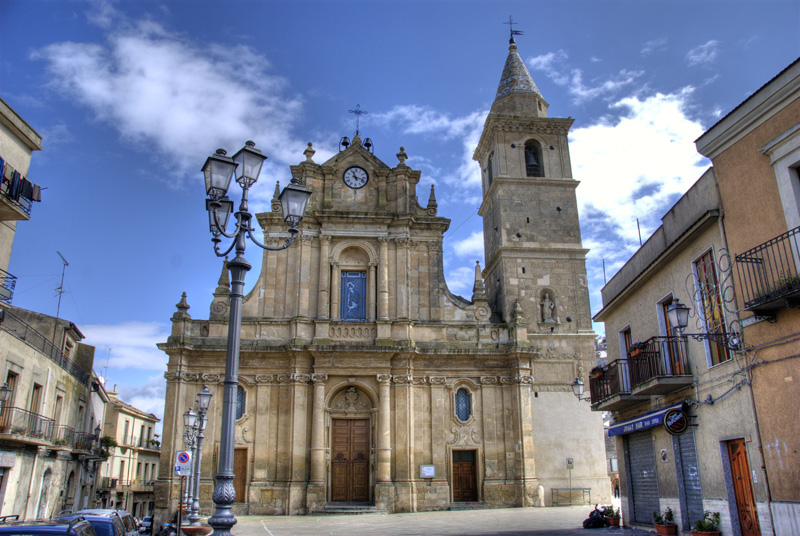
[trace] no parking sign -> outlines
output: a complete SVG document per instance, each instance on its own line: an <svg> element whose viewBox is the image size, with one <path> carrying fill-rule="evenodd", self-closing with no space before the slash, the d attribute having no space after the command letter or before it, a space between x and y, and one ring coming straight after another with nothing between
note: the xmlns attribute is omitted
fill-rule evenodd
<svg viewBox="0 0 800 536"><path fill-rule="evenodd" d="M175 476L190 476L191 472L191 452L187 451L177 451L175 455Z"/></svg>

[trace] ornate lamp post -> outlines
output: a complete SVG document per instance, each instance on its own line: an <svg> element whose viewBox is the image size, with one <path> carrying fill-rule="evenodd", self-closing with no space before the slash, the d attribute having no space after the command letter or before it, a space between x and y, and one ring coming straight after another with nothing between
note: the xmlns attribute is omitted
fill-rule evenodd
<svg viewBox="0 0 800 536"><path fill-rule="evenodd" d="M690 337L697 341L709 341L733 351L739 351L743 349L743 345L739 334L734 331L730 333L726 330L720 332L704 333L684 333L683 330L687 327L690 314L690 308L683 304L676 298L667 310L667 316L671 326L678 330L679 336L683 336Z"/></svg>
<svg viewBox="0 0 800 536"><path fill-rule="evenodd" d="M196 406L198 415L196 445L196 451L197 455L194 462L193 491L191 495L193 499L188 518L191 525L196 526L200 525L199 521L200 517L199 512L199 489L201 468L202 450L202 446L207 419L206 415L212 395L206 384L202 391L198 393Z"/></svg>
<svg viewBox="0 0 800 536"><path fill-rule="evenodd" d="M185 450L191 450L193 461L196 455L196 443L198 415L190 408L183 414L183 419L185 428L184 437L184 446ZM183 503L188 505L192 499L191 491L192 489L192 474L190 474L188 480L183 496Z"/></svg>
<svg viewBox="0 0 800 536"><path fill-rule="evenodd" d="M265 158L252 141L248 141L231 159L223 149L218 149L215 155L209 157L203 167L208 198L206 202L215 254L220 258L235 250L235 258L227 263L231 274L231 285L228 335L221 426L220 452L216 486L212 497L216 510L207 522L214 529L213 536L229 536L231 527L238 522L232 512L232 505L235 499L233 464L235 432L236 391L238 384L238 377L241 319L241 312L245 274L252 267L244 258L247 237L262 249L274 251L289 248L299 231L297 227L302 220L311 192L300 185L300 180L295 177L279 196L284 219L288 226L289 236L283 245L273 248L260 243L252 234L254 230L251 226L252 214L247 210L248 190L257 180ZM236 173L236 179L243 191L239 210L235 213L236 223L232 234L227 234L226 227L233 208L233 203L226 195L234 169ZM231 245L224 251L220 251L220 235L233 239Z"/></svg>

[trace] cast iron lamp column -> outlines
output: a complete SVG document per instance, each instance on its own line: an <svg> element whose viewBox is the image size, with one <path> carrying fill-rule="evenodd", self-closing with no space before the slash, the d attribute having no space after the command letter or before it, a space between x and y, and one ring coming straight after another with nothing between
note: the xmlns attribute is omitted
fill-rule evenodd
<svg viewBox="0 0 800 536"><path fill-rule="evenodd" d="M246 237L262 249L276 251L288 248L293 242L299 230L311 192L300 185L300 180L294 177L279 196L284 220L288 225L289 236L281 247L270 247L261 243L253 236L252 217L247 205L249 188L257 181L263 163L266 159L250 140L231 159L223 149L218 149L215 155L209 157L203 167L208 198L206 202L215 254L219 257L227 256L235 247L235 258L227 263L231 276L229 322L221 424L220 453L216 485L212 497L216 510L207 522L214 529L213 536L230 536L230 530L237 521L232 512L232 505L235 499L233 464L235 432L236 391L238 384L238 377L242 302L245 276L252 266L244 258ZM242 188L242 196L233 234L226 234L226 226L234 205L226 195L234 169L236 173L236 179ZM219 247L220 235L233 239L231 245L222 253Z"/></svg>
<svg viewBox="0 0 800 536"><path fill-rule="evenodd" d="M191 450L191 459L194 460L196 455L196 443L198 420L198 415L190 407L183 415L183 419L185 428L184 439L184 444L185 450ZM186 487L184 491L183 502L188 507L192 500L192 483L193 475L190 473Z"/></svg>
<svg viewBox="0 0 800 536"><path fill-rule="evenodd" d="M197 457L193 458L194 468L193 492L192 494L193 500L188 518L191 525L196 526L200 525L199 521L200 517L199 512L199 487L201 471L202 447L204 436L204 431L207 421L206 413L209 406L212 395L206 384L202 391L198 394L196 403L198 418L197 426L196 447Z"/></svg>

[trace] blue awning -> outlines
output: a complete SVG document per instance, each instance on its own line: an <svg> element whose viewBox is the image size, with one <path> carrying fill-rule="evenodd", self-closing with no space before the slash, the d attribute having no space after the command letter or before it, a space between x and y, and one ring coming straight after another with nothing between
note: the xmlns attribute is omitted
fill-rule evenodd
<svg viewBox="0 0 800 536"><path fill-rule="evenodd" d="M662 424L664 414L668 411L675 408L680 408L683 404L677 404L672 406L656 410L650 412L635 418L613 424L609 426L608 433L609 437L641 431Z"/></svg>

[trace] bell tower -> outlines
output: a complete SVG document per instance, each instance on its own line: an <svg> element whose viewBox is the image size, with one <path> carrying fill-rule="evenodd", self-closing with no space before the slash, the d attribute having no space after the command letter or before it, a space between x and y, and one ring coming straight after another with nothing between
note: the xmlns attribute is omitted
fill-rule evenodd
<svg viewBox="0 0 800 536"><path fill-rule="evenodd" d="M506 61L496 95L473 157L479 164L482 172L482 202L479 212L483 219L484 241L486 267L483 272L490 308L506 322L511 322L515 316L515 301L527 324L529 339L534 340L537 334L551 336L563 333L593 335L585 263L586 250L582 247L575 190L579 183L572 176L567 135L574 119L548 117L548 105L519 55L512 35Z"/></svg>

